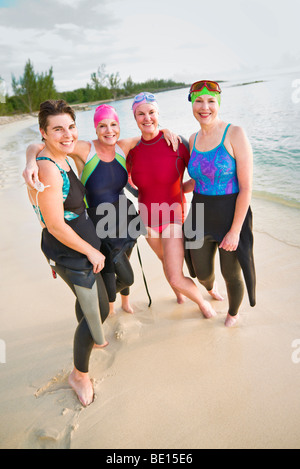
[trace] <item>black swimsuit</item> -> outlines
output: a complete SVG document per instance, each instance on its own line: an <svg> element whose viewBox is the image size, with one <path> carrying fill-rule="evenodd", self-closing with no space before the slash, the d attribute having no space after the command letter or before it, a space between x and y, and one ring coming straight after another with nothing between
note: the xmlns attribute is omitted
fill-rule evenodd
<svg viewBox="0 0 300 469"><path fill-rule="evenodd" d="M94 344L103 345L105 341L102 325L109 313L109 304L106 289L101 274L94 274L92 265L86 256L68 247L55 238L45 226L42 233L41 248L52 268L68 285L76 296L75 310L78 323L74 338L74 364L76 369L84 373L88 372L90 354ZM40 157L36 160L48 160L57 166L63 178L64 218L66 223L84 240L98 250L101 243L96 234L94 224L87 214L84 201L85 189L71 168L68 172L59 167L57 163L49 158ZM43 222L42 214L40 213Z"/></svg>

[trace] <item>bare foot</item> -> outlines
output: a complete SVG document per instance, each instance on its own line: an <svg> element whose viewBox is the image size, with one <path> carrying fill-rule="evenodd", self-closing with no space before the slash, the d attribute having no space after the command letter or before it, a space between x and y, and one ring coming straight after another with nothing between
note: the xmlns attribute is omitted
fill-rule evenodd
<svg viewBox="0 0 300 469"><path fill-rule="evenodd" d="M104 344L100 345L99 345L95 343L93 347L93 348L97 349L101 349L104 348L109 345L109 343L107 340Z"/></svg>
<svg viewBox="0 0 300 469"><path fill-rule="evenodd" d="M211 305L208 301L204 301L200 308L202 313L203 313L204 317L208 319L216 316L217 314Z"/></svg>
<svg viewBox="0 0 300 469"><path fill-rule="evenodd" d="M231 316L228 312L225 322L225 326L227 327L231 327L235 326L239 319L239 314L235 315L237 316Z"/></svg>
<svg viewBox="0 0 300 469"><path fill-rule="evenodd" d="M224 300L224 298L218 291L217 283L215 280L212 290L208 291L208 292L215 300L222 301Z"/></svg>
<svg viewBox="0 0 300 469"><path fill-rule="evenodd" d="M176 294L177 299L177 303L180 304L184 304L186 301L186 297L183 295L179 293L180 294Z"/></svg>
<svg viewBox="0 0 300 469"><path fill-rule="evenodd" d="M129 297L127 296L122 296L122 308L126 313L130 314L134 314L134 311L129 302Z"/></svg>
<svg viewBox="0 0 300 469"><path fill-rule="evenodd" d="M68 380L69 384L76 394L79 400L84 407L88 406L93 402L94 398L94 391L92 383L89 377L88 373L84 373L80 372L75 368L74 369L69 376Z"/></svg>
<svg viewBox="0 0 300 469"><path fill-rule="evenodd" d="M113 302L111 303L109 303L109 316L114 316L116 313L114 307L115 309L115 303Z"/></svg>

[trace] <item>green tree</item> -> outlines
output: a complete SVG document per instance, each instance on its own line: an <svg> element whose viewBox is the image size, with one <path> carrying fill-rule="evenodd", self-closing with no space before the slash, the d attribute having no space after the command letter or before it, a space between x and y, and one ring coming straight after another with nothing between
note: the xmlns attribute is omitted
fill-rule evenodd
<svg viewBox="0 0 300 469"><path fill-rule="evenodd" d="M118 92L120 88L120 83L121 79L118 71L116 74L113 73L108 76L108 80L110 88L111 91L113 95L113 99L116 99Z"/></svg>
<svg viewBox="0 0 300 469"><path fill-rule="evenodd" d="M41 74L35 73L33 65L29 59L25 65L24 74L17 80L13 74L12 77L12 88L14 93L19 99L22 104L23 109L30 113L38 109L40 102L55 98L57 94L54 83L53 71L52 66L49 71Z"/></svg>
<svg viewBox="0 0 300 469"><path fill-rule="evenodd" d="M132 94L135 90L135 85L133 81L131 76L129 76L125 82L124 81L123 87L125 91L126 94L128 95Z"/></svg>
<svg viewBox="0 0 300 469"><path fill-rule="evenodd" d="M49 99L55 99L57 96L57 94L54 83L53 68L54 67L51 67L48 72L43 73L39 75L37 75L37 83L36 104L38 107L40 103L45 101Z"/></svg>

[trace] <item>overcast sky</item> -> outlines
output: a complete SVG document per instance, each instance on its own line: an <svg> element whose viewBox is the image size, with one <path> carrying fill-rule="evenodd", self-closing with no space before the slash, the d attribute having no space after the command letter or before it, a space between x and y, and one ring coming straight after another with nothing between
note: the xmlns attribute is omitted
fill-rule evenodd
<svg viewBox="0 0 300 469"><path fill-rule="evenodd" d="M63 91L85 86L90 80L90 76L102 64L106 64L107 73L119 73L123 83L130 75L135 82L155 78L182 80L188 83L202 78L219 79L236 79L240 77L263 78L263 74L275 69L298 68L300 78L300 0L150 0L146 1L134 0L0 0L0 75L10 86L12 73L18 78L23 72L26 61L30 58L36 72L48 71L52 65L57 89Z"/></svg>

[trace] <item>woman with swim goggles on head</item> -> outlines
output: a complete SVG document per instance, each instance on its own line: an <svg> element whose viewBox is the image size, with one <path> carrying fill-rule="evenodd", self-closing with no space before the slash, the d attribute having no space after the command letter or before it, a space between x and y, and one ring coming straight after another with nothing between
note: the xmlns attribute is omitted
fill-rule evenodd
<svg viewBox="0 0 300 469"><path fill-rule="evenodd" d="M105 265L102 274L108 292L111 315L115 313L114 309L117 291L121 293L122 309L128 313L134 313L129 301L129 289L135 278L129 260L136 238L129 235L128 230L129 223L138 217L133 205L125 196L124 191L128 178L126 167L126 157L131 148L135 146L139 138L132 138L119 140L120 132L119 118L115 109L107 104L102 104L95 109L94 118L94 125L98 139L87 141L78 141L69 156L73 158L79 175L86 189L86 203L89 215L97 228L97 233L101 240L101 252L106 256ZM33 186L37 173L35 157L43 148L42 144L28 146L27 153L27 166L23 174L27 184ZM105 209L109 203L111 219L108 220L112 228L111 233L100 229L101 221L107 218ZM166 130L165 131L169 143L175 143L175 135Z"/></svg>
<svg viewBox="0 0 300 469"><path fill-rule="evenodd" d="M78 324L74 337L74 368L69 377L69 384L75 391L81 403L86 406L93 402L94 394L93 386L88 374L90 354L95 344L100 347L107 346L102 325L109 312L109 307L106 289L100 273L104 266L105 258L99 251L100 241L96 234L93 222L87 217L84 199L85 191L84 187L72 170L66 158L68 154L73 152L78 138L74 112L63 99L58 101L46 101L40 105L39 120L40 131L45 144L37 159L37 163L40 181L35 189L29 188L28 195L43 228L41 247L51 267L54 275L58 274L72 290L76 297L76 315Z"/></svg>
<svg viewBox="0 0 300 469"><path fill-rule="evenodd" d="M194 116L200 125L200 131L190 136L190 146L192 150L188 168L189 174L193 180L190 184L193 188L194 192L191 208L187 221L196 228L197 204L204 204L204 238L202 247L192 247L186 251L186 259L192 277L196 277L206 288L214 299L219 300L223 299L217 288L214 271L214 258L218 248L222 274L225 280L229 304L229 308L225 323L228 328L235 325L239 317L239 308L243 298L244 288L241 271L243 271L251 306L255 306L255 272L253 255L252 215L250 204L252 189L252 174L253 158L251 146L242 128L222 121L219 116L219 111L221 99L221 89L217 81L196 81L191 87L188 98L192 105ZM197 233L198 237L203 233Z"/></svg>
<svg viewBox="0 0 300 469"><path fill-rule="evenodd" d="M129 175L134 185L138 188L139 212L148 232L147 241L162 263L166 277L176 295L178 303L182 303L185 295L197 304L205 317L210 318L216 314L209 303L204 300L193 280L184 276L183 271L184 254L182 228L185 217L184 207L185 203L183 177L184 172L189 160L189 151L183 143L179 145L177 152L168 146L158 125L159 112L156 97L152 93L142 92L133 99L132 109L136 122L142 134L140 141L130 152L127 159L127 166Z"/></svg>

